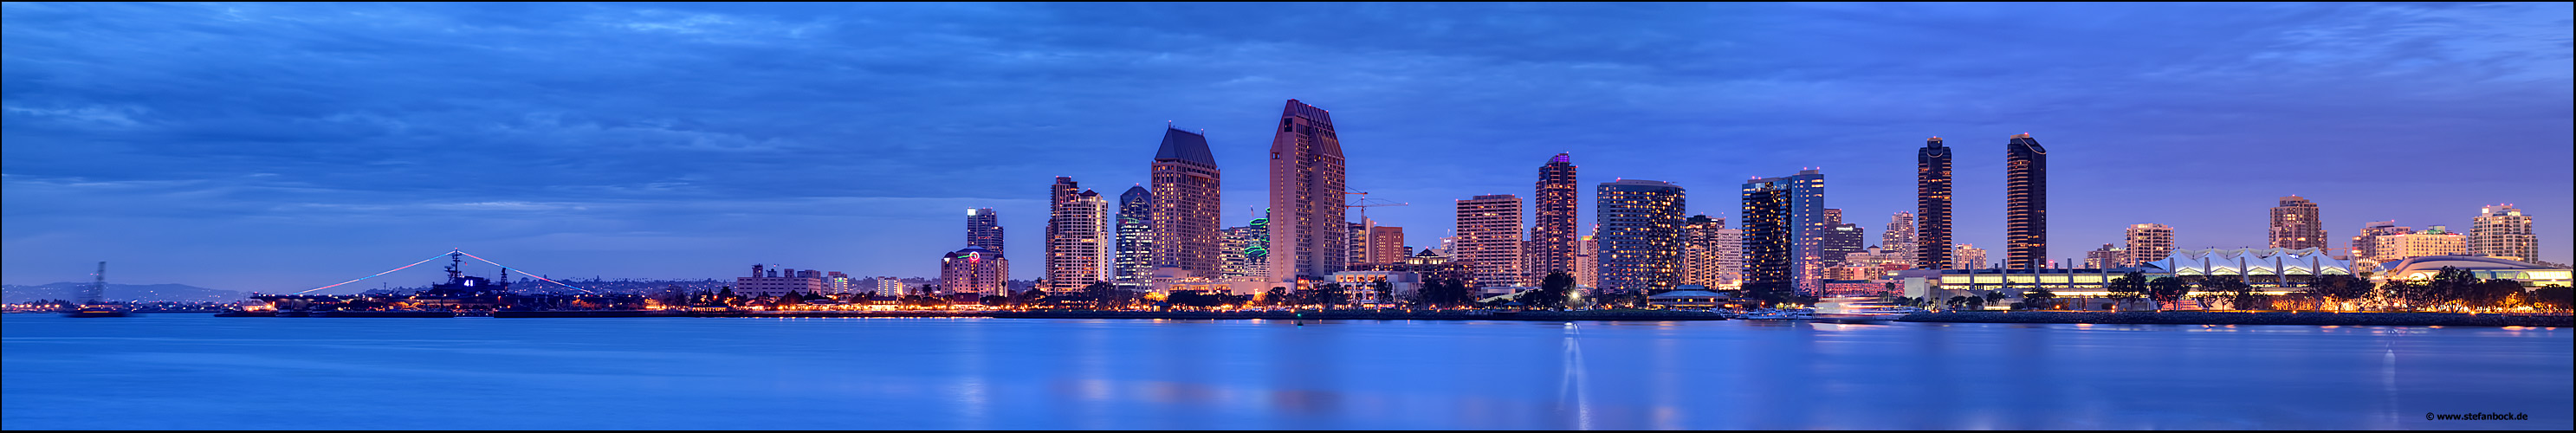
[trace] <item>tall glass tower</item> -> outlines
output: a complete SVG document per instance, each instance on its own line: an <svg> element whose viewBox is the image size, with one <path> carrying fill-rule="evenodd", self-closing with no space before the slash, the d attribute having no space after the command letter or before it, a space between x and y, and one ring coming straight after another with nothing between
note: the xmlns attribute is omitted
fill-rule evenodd
<svg viewBox="0 0 2576 433"><path fill-rule="evenodd" d="M1813 293L1821 288L1820 279L1823 272L1823 232L1832 221L1824 213L1824 177L1819 170L1809 169L1792 176L1754 179L1743 185L1741 224L1743 228L1744 283L1747 288L1759 287L1774 288L1784 286L1801 293Z"/></svg>
<svg viewBox="0 0 2576 433"><path fill-rule="evenodd" d="M1152 267L1150 259L1155 246L1152 220L1153 194L1140 185L1132 187L1120 195L1116 222L1116 235L1115 282L1132 290L1143 288L1150 279Z"/></svg>
<svg viewBox="0 0 2576 433"><path fill-rule="evenodd" d="M992 208L970 208L967 212L967 245L982 248L997 257L1003 254L1004 237L1002 227L998 225L998 218Z"/></svg>
<svg viewBox="0 0 2576 433"><path fill-rule="evenodd" d="M1951 249L1952 243L1952 149L1944 147L1941 137L1927 138L1925 146L1918 150L1918 175L1917 218L1915 243L1916 267L1923 269L1953 269Z"/></svg>
<svg viewBox="0 0 2576 433"><path fill-rule="evenodd" d="M1540 168L1534 199L1535 224L1530 228L1526 265L1527 276L1532 279L1542 278L1551 272L1571 272L1575 271L1579 192L1577 181L1577 166L1570 163L1570 154L1560 152Z"/></svg>
<svg viewBox="0 0 2576 433"><path fill-rule="evenodd" d="M2028 133L2013 135L2007 145L2006 176L2006 227L2007 269L2036 269L2045 267L2047 248L2046 150Z"/></svg>
<svg viewBox="0 0 2576 433"><path fill-rule="evenodd" d="M1283 109L1270 151L1271 267L1267 277L1274 281L1293 282L1299 278L1318 279L1341 270L1348 261L1349 224L1345 216L1345 162L1329 112L1291 98Z"/></svg>
<svg viewBox="0 0 2576 433"><path fill-rule="evenodd" d="M1221 176L1204 135L1167 127L1151 165L1152 197L1151 213L1153 242L1146 273L1157 267L1175 267L1189 272L1192 277L1215 277L1221 272L1222 264L1222 221L1220 186Z"/></svg>

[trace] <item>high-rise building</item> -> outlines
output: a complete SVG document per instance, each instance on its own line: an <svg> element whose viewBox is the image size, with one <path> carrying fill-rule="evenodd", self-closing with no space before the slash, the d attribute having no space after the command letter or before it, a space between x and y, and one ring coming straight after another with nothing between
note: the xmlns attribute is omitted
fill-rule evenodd
<svg viewBox="0 0 2576 433"><path fill-rule="evenodd" d="M1516 195L1503 194L1499 195L1480 195L1470 199L1456 201L1456 232L1459 238L1455 253L1448 258L1453 262L1463 262L1472 272L1471 287L1506 287L1519 285L1522 279L1520 226L1522 219L1522 202Z"/></svg>
<svg viewBox="0 0 2576 433"><path fill-rule="evenodd" d="M1578 285L1599 288L1599 253L1600 247L1597 237L1597 228L1594 235L1579 236L1577 243L1577 251L1575 273Z"/></svg>
<svg viewBox="0 0 2576 433"><path fill-rule="evenodd" d="M2006 232L2008 269L2041 269L2051 260L2047 257L2047 151L2028 133L2013 135L2007 145L2006 176Z"/></svg>
<svg viewBox="0 0 2576 433"><path fill-rule="evenodd" d="M1966 266L1954 266L1951 255L1952 157L1950 148L1944 147L1942 139L1932 136L1918 152L1918 182L1916 238L1916 267L1924 269L1946 269Z"/></svg>
<svg viewBox="0 0 2576 433"><path fill-rule="evenodd" d="M1729 265L1740 266L1740 263L1731 263L1723 257L1730 251L1741 247L1728 248L1729 241L1740 242L1740 234L1734 239L1728 239L1719 232L1726 230L1724 219L1711 217L1705 214L1688 217L1682 225L1683 238L1682 261L1680 284L1695 284L1710 287L1717 287L1731 283L1726 277Z"/></svg>
<svg viewBox="0 0 2576 433"><path fill-rule="evenodd" d="M1265 210L1262 216L1250 220L1247 226L1228 228L1224 234L1225 267L1220 276L1229 277L1244 277L1265 278L1269 269L1269 219Z"/></svg>
<svg viewBox="0 0 2576 433"><path fill-rule="evenodd" d="M1149 282L1153 267L1151 259L1155 245L1152 220L1154 203L1153 194L1142 186L1133 186L1120 195L1116 224L1115 281L1123 287L1132 290L1141 290Z"/></svg>
<svg viewBox="0 0 2576 433"><path fill-rule="evenodd" d="M1961 269L1979 269L1987 267L1986 258L1986 251L1971 244L1954 244L1951 255L1953 267Z"/></svg>
<svg viewBox="0 0 2576 433"><path fill-rule="evenodd" d="M1915 224L1917 219L1914 213L1900 211L1892 214L1889 222L1882 234L1880 246L1884 253L1898 256L1904 259L1898 262L1910 268L1917 258L1914 248L1918 234Z"/></svg>
<svg viewBox="0 0 2576 433"><path fill-rule="evenodd" d="M2125 241L2124 254L2116 266L2136 266L2143 263L2167 259L2175 250L2176 243L2174 228L2162 224L2147 223L2128 226L2124 237Z"/></svg>
<svg viewBox="0 0 2576 433"><path fill-rule="evenodd" d="M991 208L970 208L967 212L967 245L982 247L996 254L1002 254L1004 242L1003 229L998 223L998 217Z"/></svg>
<svg viewBox="0 0 2576 433"><path fill-rule="evenodd" d="M1531 278L1542 278L1551 272L1570 272L1576 270L1579 209L1579 185L1577 181L1577 166L1570 163L1570 153L1560 153L1540 167L1533 205L1534 221L1527 239L1530 247L1526 253L1526 269Z"/></svg>
<svg viewBox="0 0 2576 433"><path fill-rule="evenodd" d="M2376 255L2370 259L2384 265L2391 264L2413 257L2467 254L2467 236L2447 231L2446 227L2441 225L2433 225L2420 232L2376 236L2374 240L2374 248Z"/></svg>
<svg viewBox="0 0 2576 433"><path fill-rule="evenodd" d="M2412 233L2412 229L2408 227L2395 225L2394 220L2369 222L2357 235L2350 239L2350 251L2346 259L2355 261L2372 260L2380 255L2377 249L2377 237L2382 236Z"/></svg>
<svg viewBox="0 0 2576 433"><path fill-rule="evenodd" d="M1813 293L1820 287L1823 268L1822 246L1827 220L1824 204L1824 177L1819 170L1809 169L1792 176L1754 179L1743 185L1741 220L1744 262L1743 283L1748 286L1782 285L1803 293Z"/></svg>
<svg viewBox="0 0 2576 433"><path fill-rule="evenodd" d="M1686 206L1684 189L1668 182L1624 179L1600 184L1596 190L1596 221L1599 225L1599 288L1611 294L1638 293L1672 289L1680 284L1680 255L1683 239L1681 230Z"/></svg>
<svg viewBox="0 0 2576 433"><path fill-rule="evenodd" d="M1741 284L1744 266L1743 242L1743 231L1735 228L1722 228L1714 231L1711 244L1714 248L1719 285L1710 287L1735 287Z"/></svg>
<svg viewBox="0 0 2576 433"><path fill-rule="evenodd" d="M1404 233L1402 227L1386 226L1371 226L1368 232L1368 253L1366 259L1367 263L1380 265L1397 263L1402 261L1411 255L1408 248L1404 245Z"/></svg>
<svg viewBox="0 0 2576 433"><path fill-rule="evenodd" d="M1064 291L1079 290L1092 283L1110 280L1113 274L1112 231L1108 223L1106 201L1096 191L1082 190L1058 202L1053 213L1052 234L1046 260L1048 275L1049 291Z"/></svg>
<svg viewBox="0 0 2576 433"><path fill-rule="evenodd" d="M1861 252L1867 247L1865 229L1856 224L1842 223L1836 218L1829 218L1830 224L1821 232L1822 236L1819 242L1821 268L1841 267L1845 257L1852 253Z"/></svg>
<svg viewBox="0 0 2576 433"><path fill-rule="evenodd" d="M1008 261L998 252L979 246L970 246L960 250L944 254L942 259L940 283L943 293L952 294L970 293L984 295L1001 295L1008 290Z"/></svg>
<svg viewBox="0 0 2576 433"><path fill-rule="evenodd" d="M2322 226L2318 205L2300 196L2293 195L2280 198L2276 207L2270 209L2270 245L2275 248L2299 249L2308 248L2328 249L2327 232Z"/></svg>
<svg viewBox="0 0 2576 433"><path fill-rule="evenodd" d="M2084 267L2090 269L2106 269L2121 266L2121 262L2128 254L2125 248L2109 243L2105 243L2095 250L2086 252Z"/></svg>
<svg viewBox="0 0 2576 433"><path fill-rule="evenodd" d="M1152 207L1150 213L1152 240L1148 274L1152 268L1166 267L1177 268L1194 277L1212 277L1221 271L1220 230L1222 226L1221 193L1221 172L1203 135L1167 126L1150 168Z"/></svg>
<svg viewBox="0 0 2576 433"><path fill-rule="evenodd" d="M2472 255L2494 257L2535 263L2539 262L2537 238L2533 231L2533 219L2509 203L2483 207L2479 216L2473 219L2472 229L2467 239L2467 254Z"/></svg>
<svg viewBox="0 0 2576 433"><path fill-rule="evenodd" d="M1286 102L1270 151L1270 204L1274 219L1270 227L1274 255L1268 277L1275 281L1292 282L1299 278L1315 280L1339 271L1347 261L1347 220L1345 216L1345 162L1329 112L1292 99Z"/></svg>

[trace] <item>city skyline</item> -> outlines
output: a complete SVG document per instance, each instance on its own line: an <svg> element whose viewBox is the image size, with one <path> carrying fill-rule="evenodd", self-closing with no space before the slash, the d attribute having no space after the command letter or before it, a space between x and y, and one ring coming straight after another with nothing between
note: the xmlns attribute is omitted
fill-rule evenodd
<svg viewBox="0 0 2576 433"><path fill-rule="evenodd" d="M1167 17L1236 17L1252 10L1204 4L1111 12L1027 6L1012 14L965 6L611 5L7 5L7 283L79 281L93 260L119 261L124 279L251 291L302 290L381 270L425 251L461 247L552 274L694 279L735 275L741 263L799 263L866 276L936 276L931 256L961 249L958 208L995 208L1021 276L1045 275L1041 230L1050 211L1032 186L1058 175L1109 185L1150 181L1135 169L1157 121L1202 127L1216 161L1239 170L1222 192L1222 226L1240 224L1267 201L1270 179L1241 177L1263 160L1268 111L1287 98L1343 111L1349 189L1417 205L1371 211L1384 226L1418 227L1404 245L1434 246L1454 217L1435 202L1529 191L1529 162L1566 152L1583 163L1579 186L1643 177L1705 192L1685 213L1741 221L1731 189L1743 179L1823 166L1834 173L1832 207L1867 216L1915 209L1913 142L1929 135L1956 139L1952 241L2004 251L2002 155L1991 146L2018 132L2046 136L2055 150L2047 235L2060 245L2119 243L2123 228L2148 221L2174 227L2177 248L2265 246L2264 211L2283 195L2314 199L2331 246L2370 220L2467 230L2481 208L2509 202L2533 217L2541 260L2570 262L2569 156L2568 50L2562 26L2529 16L2566 17L2566 5L1891 6L1880 10L1840 10L1830 5L1657 5L1628 10L1542 5L1464 9L1437 5L1366 7L1345 34L1275 35L1269 30L1340 5L1258 23L1166 25ZM315 70L218 86L194 81L306 64L267 56L169 51L199 43L320 57L341 29L386 49L376 63L319 63ZM963 47L1021 53L1068 51L1128 60L1178 56L1143 78L1108 78L1134 66L1042 58L975 58L904 69L893 64ZM1900 32L1909 13L1956 22L1927 32L1993 44L2001 31L2047 30L2063 41L2002 41L2010 49L1977 58L1960 42L1919 47ZM593 46L650 41L672 53L580 66L484 45L508 33L579 59L614 54ZM1420 25L1381 26L1410 19L1402 10L1481 12L1539 23L1528 28L1446 19L1466 40ZM2448 166L2416 162L2465 130L2510 159ZM1641 19L1638 30L1556 45L1511 36L1606 26ZM962 30L907 28L889 21L828 19L849 14L982 19ZM875 31L922 39L930 48L837 56L826 51L883 45L857 37ZM1022 25L1099 38L1016 42L975 38ZM825 76L832 65L861 67L874 77L950 90L898 90ZM1778 23L1740 32L1699 30L1678 11ZM2127 12L2096 30L2008 16L2084 17L2109 8ZM723 83L650 96L617 89L669 80ZM816 66L728 68L754 54L815 61ZM907 112L957 94L1035 94ZM1734 44L1651 48L1608 40L1712 39ZM1745 67L1665 59L1676 52L1759 60ZM1084 71L1049 86L1012 78L1066 66ZM1803 43L1903 58L1797 54ZM76 21L126 30L97 38L50 25ZM554 72L443 66L456 57ZM435 43L438 27L483 21L454 42ZM1592 232L1595 196L1585 190L1576 233ZM1571 89L1515 84L1535 75L1573 79ZM1354 54L1287 60L1319 46L1348 46ZM351 12L408 17L360 29ZM1074 26L1088 19L1114 29L1155 29L1146 37ZM2172 16L2214 16L2189 26L2148 27ZM1812 42L1769 32L1802 29L1836 37ZM1867 70L1921 62L1919 76ZM2377 76L2334 71L2420 64ZM418 85L368 75L431 77L442 85ZM2081 259L2084 247L2058 247L2047 259ZM1455 84L1406 84L1428 76L1461 77ZM2450 33L2337 30L2429 27ZM544 86L570 96L514 96ZM345 100L299 100L297 94L345 95ZM1911 113L1928 99L1941 114ZM1468 41L1523 41L1482 48Z"/></svg>

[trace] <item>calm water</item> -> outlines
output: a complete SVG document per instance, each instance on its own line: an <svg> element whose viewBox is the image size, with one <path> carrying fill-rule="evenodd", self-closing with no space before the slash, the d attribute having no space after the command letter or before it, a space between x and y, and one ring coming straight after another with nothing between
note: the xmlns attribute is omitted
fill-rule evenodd
<svg viewBox="0 0 2576 433"><path fill-rule="evenodd" d="M1385 428L1408 429L2084 428L2571 429L2571 330L2545 329L2257 326L1915 324L1851 325L1733 321L1648 323L1414 322L1145 321L1005 319L758 319L738 318L488 319L217 318L192 313L99 320L5 314L3 423L6 429L1014 429ZM2426 412L2525 412L2530 421L2425 421Z"/></svg>

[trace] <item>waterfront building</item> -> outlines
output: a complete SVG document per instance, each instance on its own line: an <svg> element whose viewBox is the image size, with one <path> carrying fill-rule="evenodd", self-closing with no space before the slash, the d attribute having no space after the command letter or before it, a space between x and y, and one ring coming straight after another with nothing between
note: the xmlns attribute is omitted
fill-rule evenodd
<svg viewBox="0 0 2576 433"><path fill-rule="evenodd" d="M1819 258L1822 267L1828 268L1841 266L1846 255L1863 251L1865 247L1865 229L1855 224L1834 222L1828 225L1819 242Z"/></svg>
<svg viewBox="0 0 2576 433"><path fill-rule="evenodd" d="M1686 205L1684 188L1666 182L1623 179L1598 185L1596 192L1596 221L1599 225L1598 288L1608 293L1620 294L1672 289L1680 284L1680 251L1683 245L1682 227Z"/></svg>
<svg viewBox="0 0 2576 433"><path fill-rule="evenodd" d="M1740 245L1727 245L1740 242L1740 232L1735 236L1726 236L1720 233L1726 229L1724 219L1711 217L1703 214L1688 217L1682 225L1683 239L1681 284L1714 287L1732 285L1731 279L1727 278L1733 266L1740 266L1740 260L1727 260L1726 254L1740 249Z"/></svg>
<svg viewBox="0 0 2576 433"><path fill-rule="evenodd" d="M2122 261L2126 256L2126 249L2109 243L2105 243L2095 250L2088 251L2085 257L2084 268L2105 268L2125 266Z"/></svg>
<svg viewBox="0 0 2576 433"><path fill-rule="evenodd" d="M1347 261L1347 220L1345 216L1345 161L1328 111L1291 99L1286 102L1270 151L1270 204L1275 220L1270 226L1274 257L1270 262L1269 277L1276 281L1293 282L1300 278L1318 278L1340 270Z"/></svg>
<svg viewBox="0 0 2576 433"><path fill-rule="evenodd" d="M1134 186L1120 195L1116 220L1115 281L1123 287L1132 290L1142 289L1151 275L1154 266L1152 260L1155 246L1152 219L1154 203L1153 193L1141 186Z"/></svg>
<svg viewBox="0 0 2576 433"><path fill-rule="evenodd" d="M2462 234L2450 232L2443 225L2433 225L2420 232L2411 231L2398 234L2377 236L2373 237L2373 256L2366 258L2371 261L2382 265L2391 264L2410 258L2428 256L2467 255L2467 237Z"/></svg>
<svg viewBox="0 0 2576 433"><path fill-rule="evenodd" d="M1003 252L1004 239L1003 228L999 225L997 216L992 208L970 208L967 212L967 245L982 247L999 254Z"/></svg>
<svg viewBox="0 0 2576 433"><path fill-rule="evenodd" d="M2374 258L2380 256L2376 250L2377 238L2381 236L2411 233L2412 229L2408 227L2395 225L2393 220L2368 222L2349 242L2349 254L2345 258L2359 262L2367 261L2373 263L2378 263Z"/></svg>
<svg viewBox="0 0 2576 433"><path fill-rule="evenodd" d="M1951 150L1943 146L1943 141L1938 136L1927 139L1925 146L1918 150L1918 180L1916 239L1917 267L1927 269L1943 269L1967 266L1953 266L1951 253L1952 159Z"/></svg>
<svg viewBox="0 0 2576 433"><path fill-rule="evenodd" d="M1112 240L1107 218L1107 203L1096 191L1082 190L1056 202L1050 233L1050 243L1046 258L1048 291L1078 291L1091 283L1110 280L1113 272Z"/></svg>
<svg viewBox="0 0 2576 433"><path fill-rule="evenodd" d="M1575 274L1578 285L1590 287L1599 287L1599 244L1597 234L1580 236L1577 242L1576 270Z"/></svg>
<svg viewBox="0 0 2576 433"><path fill-rule="evenodd" d="M1522 202L1516 195L1500 194L1496 195L1480 195L1470 199L1455 201L1455 230L1459 239L1451 259L1465 262L1474 274L1470 285L1476 287L1519 285L1522 279L1520 226L1522 219Z"/></svg>
<svg viewBox="0 0 2576 433"><path fill-rule="evenodd" d="M1743 232L1744 282L1747 286L1775 284L1786 285L1801 293L1812 293L1819 287L1818 278L1824 269L1821 248L1823 232L1828 226L1824 204L1824 177L1819 170L1809 169L1792 176L1754 179L1743 185L1740 218Z"/></svg>
<svg viewBox="0 0 2576 433"><path fill-rule="evenodd" d="M2279 198L2277 206L2270 209L2270 247L2296 249L2304 248L2330 249L2326 236L2327 231L2322 227L2318 205L2300 196L2294 195Z"/></svg>
<svg viewBox="0 0 2576 433"><path fill-rule="evenodd" d="M2124 234L2125 243L2123 256L2112 266L2117 267L2131 266L2169 256L2175 248L2175 233L2173 228L2162 224L2146 223L2130 225Z"/></svg>
<svg viewBox="0 0 2576 433"><path fill-rule="evenodd" d="M1552 272L1572 272L1577 271L1579 202L1579 188L1576 165L1570 164L1570 153L1560 153L1540 167L1533 204L1534 222L1530 229L1525 273L1539 279Z"/></svg>
<svg viewBox="0 0 2576 433"><path fill-rule="evenodd" d="M2034 289L2046 289L2063 298L2101 298L2110 296L2105 283L2134 271L2149 279L2177 277L2195 285L2204 280L2214 278L2238 279L2256 288L2259 294L2280 295L2305 287L2316 275L2353 275L2352 264L2336 259L2318 249L2241 248L2226 249L2176 250L2169 257L2131 267L2089 268L1911 270L1899 272L1896 281L1909 297L1947 297L1941 291L1969 294L1998 291L2015 296ZM2093 305L2087 301L2077 305Z"/></svg>
<svg viewBox="0 0 2576 433"><path fill-rule="evenodd" d="M2526 291L2542 287L2571 287L2571 269L2564 266L2547 266L2499 257L2487 257L2460 255L2438 255L2413 257L2384 265L2384 269L2371 277L2374 282L2383 282L2391 280L2429 281L2445 267L2467 270L2475 277L2483 279L2506 279L2521 282Z"/></svg>
<svg viewBox="0 0 2576 433"><path fill-rule="evenodd" d="M2047 255L2047 152L2029 133L2013 135L2007 145L2006 176L2006 233L2008 268L2033 269L2041 268L2050 260Z"/></svg>
<svg viewBox="0 0 2576 433"><path fill-rule="evenodd" d="M1340 284L1353 302L1363 304L1373 304L1392 303L1396 300L1410 297L1418 291L1423 282L1423 274L1407 271L1377 270L1347 270L1333 274L1328 278L1332 283ZM1379 282L1387 282L1396 299L1381 299L1373 286Z"/></svg>
<svg viewBox="0 0 2576 433"><path fill-rule="evenodd" d="M1211 277L1221 272L1221 173L1204 135L1167 126L1150 167L1151 193L1149 267L1177 267L1191 277Z"/></svg>
<svg viewBox="0 0 2576 433"><path fill-rule="evenodd" d="M1906 258L1899 263L1907 264L1909 268L1915 263L1917 254L1914 249L1919 235L1915 225L1917 219L1914 213L1900 211L1892 214L1889 222L1882 233L1880 247L1888 253L1898 255Z"/></svg>
<svg viewBox="0 0 2576 433"><path fill-rule="evenodd" d="M1954 244L1952 251L1951 258L1954 268L1963 268L1980 269L1988 267L1986 260L1986 251L1971 244Z"/></svg>
<svg viewBox="0 0 2576 433"><path fill-rule="evenodd" d="M953 294L1001 295L1009 289L1008 260L999 253L980 246L969 246L963 249L942 255L940 283L942 293Z"/></svg>
<svg viewBox="0 0 2576 433"><path fill-rule="evenodd" d="M813 270L800 270L789 268L770 269L764 265L754 264L752 268L752 275L745 277L737 277L733 288L735 293L741 296L754 298L763 297L777 297L792 293L803 295L821 295L838 294L829 289L830 276L840 272L825 272Z"/></svg>
<svg viewBox="0 0 2576 433"><path fill-rule="evenodd" d="M1404 245L1404 232L1402 227L1372 225L1368 230L1368 234L1366 262L1373 264L1383 264L1396 262L1402 260L1410 255L1409 247Z"/></svg>
<svg viewBox="0 0 2576 433"><path fill-rule="evenodd" d="M2474 218L2472 228L2467 240L2467 251L2469 255L2492 257L2536 263L2540 262L2538 255L2538 242L2533 230L2533 219L2510 204L2481 207L2480 215Z"/></svg>

